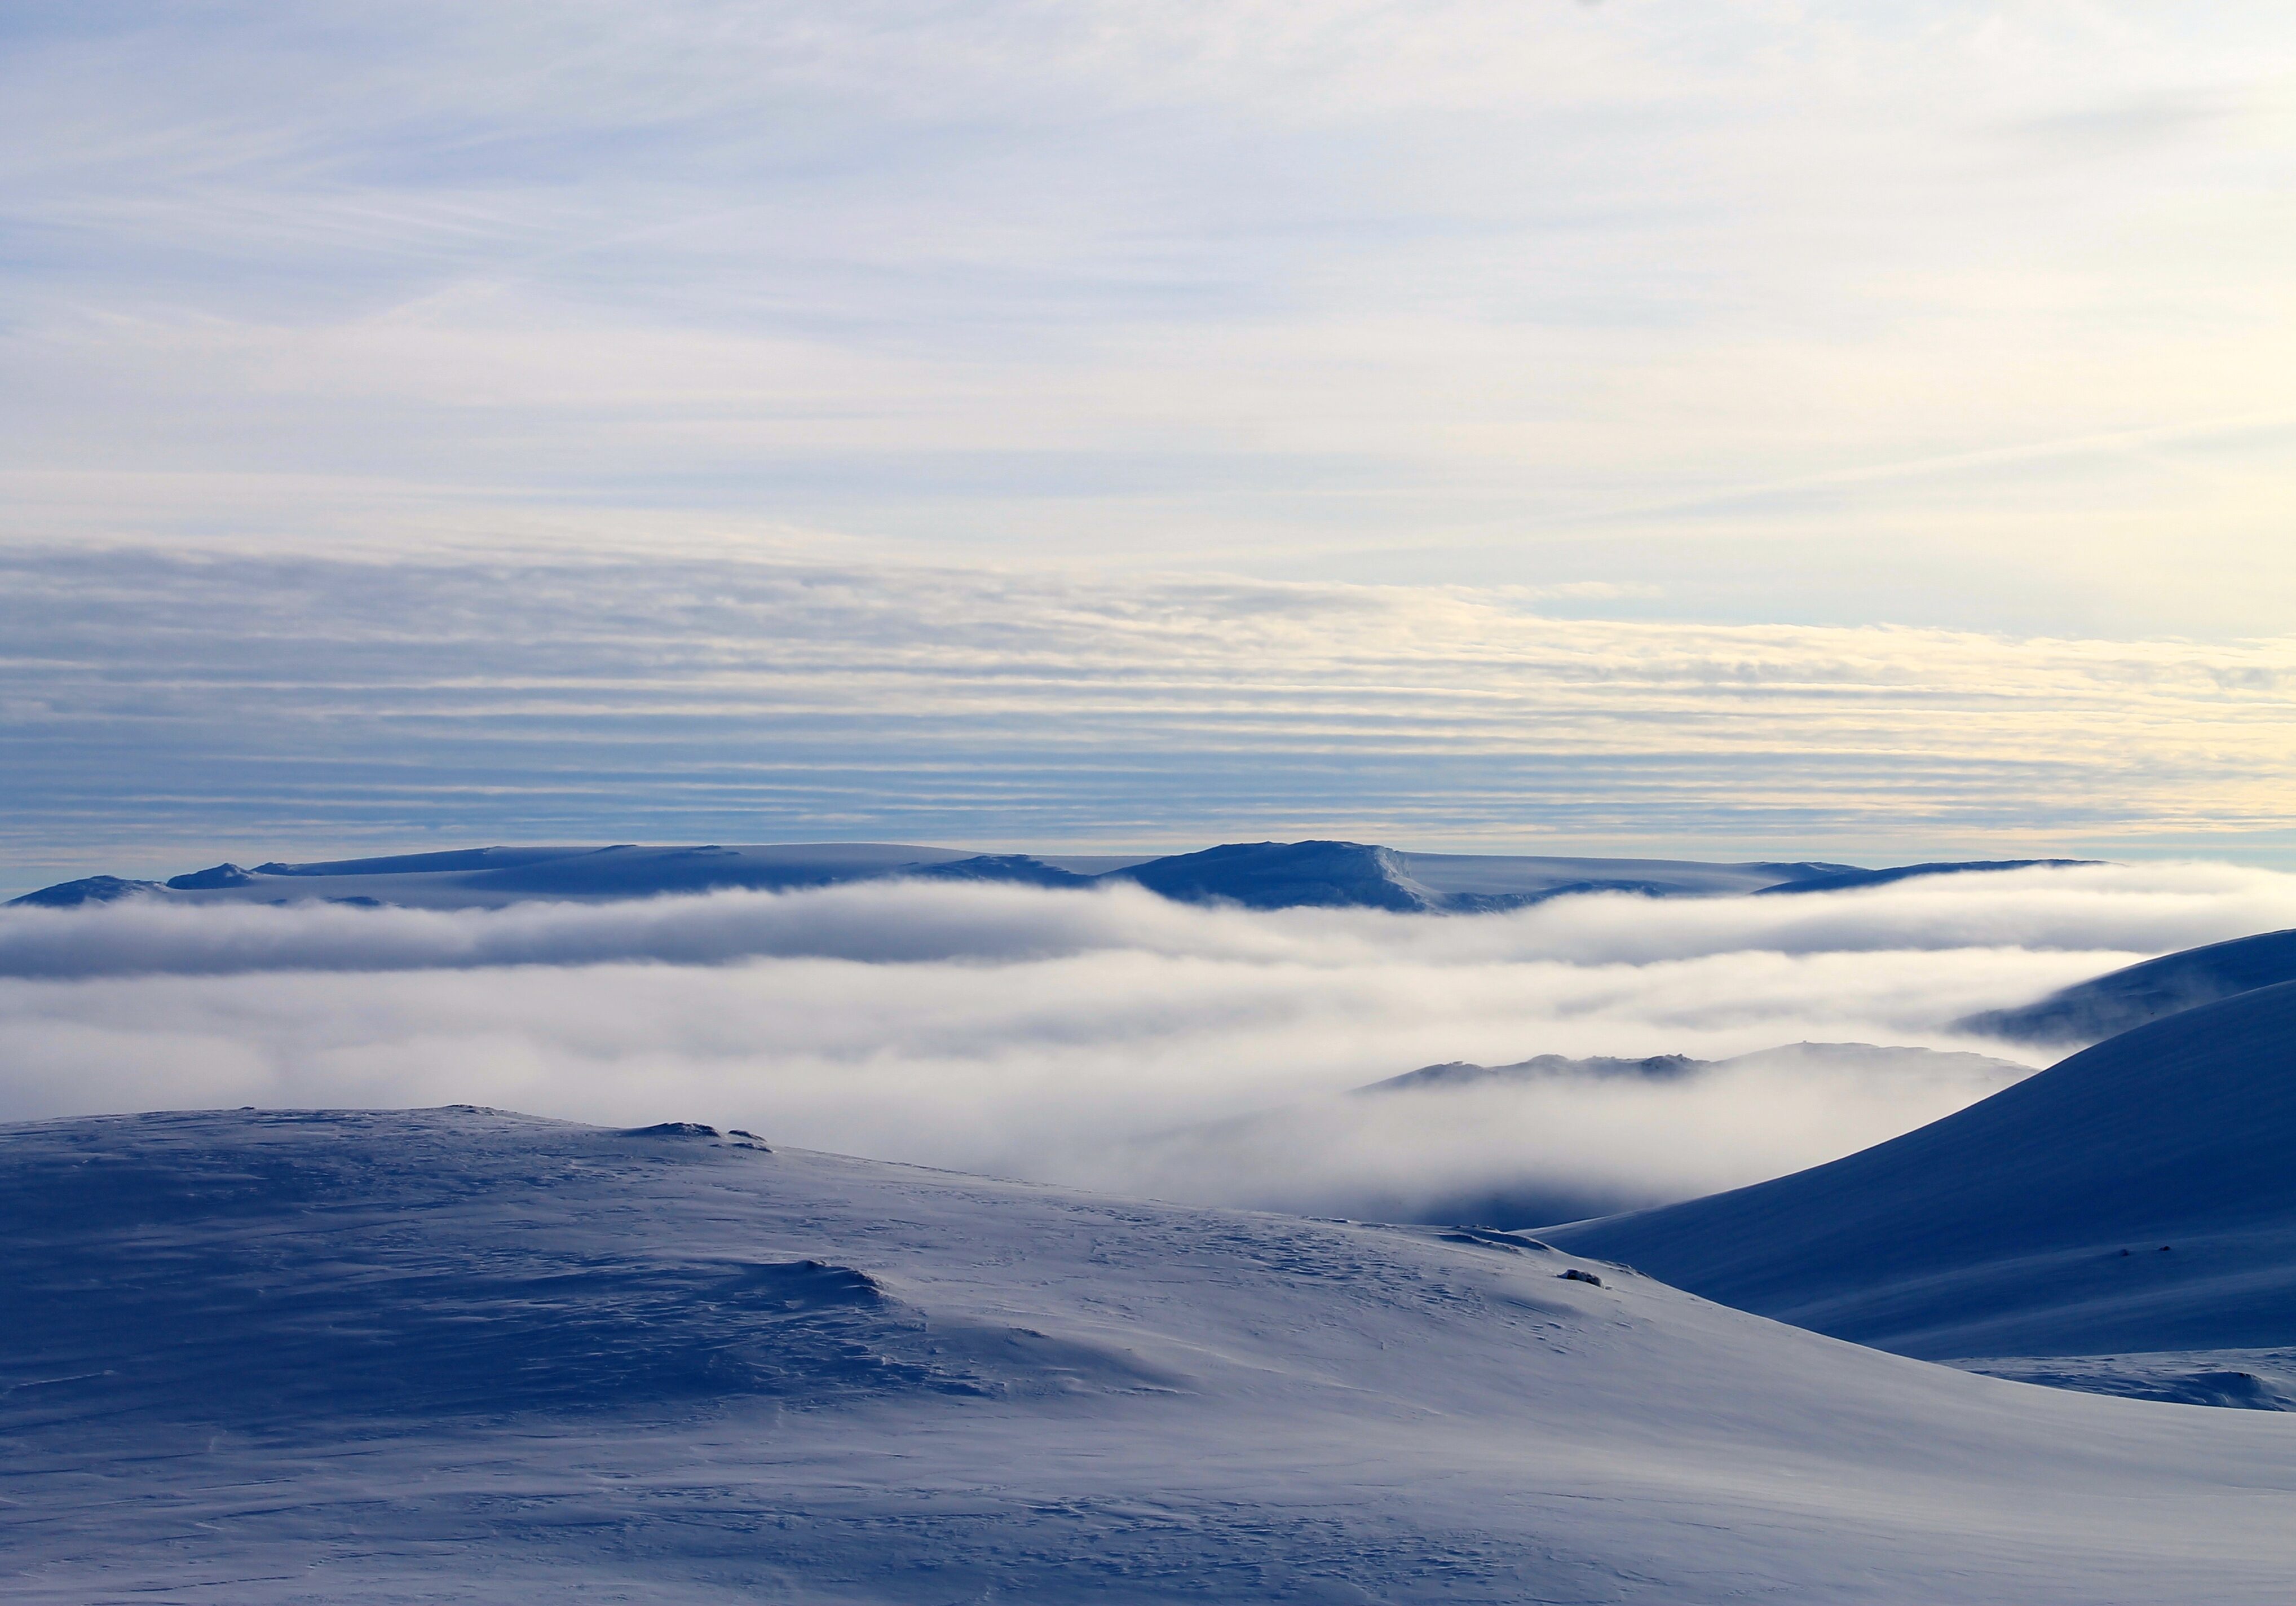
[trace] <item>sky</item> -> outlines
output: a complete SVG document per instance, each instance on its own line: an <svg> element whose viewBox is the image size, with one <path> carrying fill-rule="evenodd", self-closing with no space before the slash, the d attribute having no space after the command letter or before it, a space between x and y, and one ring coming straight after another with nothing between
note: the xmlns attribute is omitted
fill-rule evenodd
<svg viewBox="0 0 2296 1606"><path fill-rule="evenodd" d="M1143 848L1322 834L1418 847L1862 860L2057 854L2296 864L2296 16L2284 4L1573 0L1021 3L106 4L0 11L0 884L472 842L886 839L988 848Z"/></svg>

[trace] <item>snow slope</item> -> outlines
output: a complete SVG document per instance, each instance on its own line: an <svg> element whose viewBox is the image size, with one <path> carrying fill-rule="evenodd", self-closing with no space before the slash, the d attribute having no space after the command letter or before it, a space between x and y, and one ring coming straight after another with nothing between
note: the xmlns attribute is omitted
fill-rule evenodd
<svg viewBox="0 0 2296 1606"><path fill-rule="evenodd" d="M1706 1199L1549 1230L1556 1243L1620 1260L1707 1297L1862 1343L1927 1357L2059 1356L2286 1346L2296 1332L2296 995L2290 982L2178 1013L2103 1042L1950 1117L1828 1165Z"/></svg>
<svg viewBox="0 0 2296 1606"><path fill-rule="evenodd" d="M2255 988L2296 979L2296 930L2282 930L2233 939L2162 955L2060 990L2028 1005L1972 1015L1956 1023L1959 1029L2018 1042L2085 1045L2169 1015Z"/></svg>
<svg viewBox="0 0 2296 1606"><path fill-rule="evenodd" d="M77 1120L0 1129L0 1471L8 1600L864 1602L2281 1602L2296 1564L2296 1418L2108 1399L1964 1374L1788 1328L1502 1233L1376 1226L1157 1206L761 1146L699 1129L620 1133L465 1109L392 1113L204 1113Z"/></svg>

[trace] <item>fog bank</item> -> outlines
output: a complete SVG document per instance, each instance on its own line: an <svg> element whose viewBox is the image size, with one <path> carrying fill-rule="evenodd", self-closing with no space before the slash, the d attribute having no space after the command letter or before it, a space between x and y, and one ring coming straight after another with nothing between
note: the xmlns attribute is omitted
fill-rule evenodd
<svg viewBox="0 0 2296 1606"><path fill-rule="evenodd" d="M1635 1202L1687 1195L1824 1160L1951 1111L2014 1076L1967 1061L1921 1065L1816 1059L1647 1085L1562 1080L1421 1098L1348 1099L1346 1090L1435 1061L1508 1064L1537 1054L1726 1057L1801 1041L2025 1053L1956 1035L1947 1023L2160 952L2296 922L2296 876L2194 864L2021 871L1804 897L1663 900L1598 895L1494 916L1431 917L1314 909L1263 914L1168 904L1129 887L1083 893L922 882L451 914L320 906L8 911L0 922L0 1117L12 1119L170 1106L479 1103L617 1125L687 1118L749 1127L784 1143L1178 1197L1361 1215L1464 1191L1554 1187Z"/></svg>

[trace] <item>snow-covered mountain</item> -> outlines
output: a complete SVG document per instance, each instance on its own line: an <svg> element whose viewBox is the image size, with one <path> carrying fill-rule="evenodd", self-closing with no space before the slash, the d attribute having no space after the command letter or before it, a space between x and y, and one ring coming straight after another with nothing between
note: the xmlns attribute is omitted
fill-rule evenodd
<svg viewBox="0 0 2296 1606"><path fill-rule="evenodd" d="M1833 889L1923 875L2021 867L2034 861L1916 865L1877 872L1827 863L1712 864L1680 861L1406 853L1376 845L1316 840L1231 844L1179 855L1093 856L988 854L922 846L880 843L491 848L317 863L222 864L156 882L96 874L41 889L12 902L62 908L138 897L187 903L327 901L434 908L491 907L531 899L611 899L734 889L784 890L890 877L1000 881L1074 888L1109 879L1135 881L1177 901L1231 903L1262 909L1314 906L1466 913L1515 907L1571 893L1609 890L1663 897Z"/></svg>
<svg viewBox="0 0 2296 1606"><path fill-rule="evenodd" d="M0 1436L9 1600L860 1602L1268 1600L1309 1602L2281 1602L2296 1557L2296 1417L2127 1402L1969 1375L1789 1328L1502 1232L1388 1227L1154 1205L808 1153L689 1127L619 1132L460 1109L383 1114L226 1112L73 1120L0 1129Z"/></svg>
<svg viewBox="0 0 2296 1606"><path fill-rule="evenodd" d="M2070 1356L2277 1347L2296 1341L2296 986L2282 983L2172 1015L2099 1044L1950 1117L1828 1165L1709 1198L1549 1230L1554 1241L1581 1252L1619 1258L1712 1299L1863 1343L1928 1357Z"/></svg>
<svg viewBox="0 0 2296 1606"><path fill-rule="evenodd" d="M2296 979L2296 930L2262 933L2169 954L2056 991L2027 1005L1976 1013L1956 1023L1960 1029L2011 1041L2051 1045L2086 1045L2166 1016L2252 989Z"/></svg>
<svg viewBox="0 0 2296 1606"><path fill-rule="evenodd" d="M1941 1066L2012 1079L2030 1074L2029 1067L1968 1052L1866 1044L1802 1042L1755 1051L1722 1060L1703 1060L1676 1053L1630 1059L1543 1054L1507 1065L1490 1066L1458 1061L1431 1065L1375 1082L1354 1091L1357 1096L1578 1080L1671 1081L1718 1072L1816 1064L1838 1069L1860 1069L1879 1073L1931 1071Z"/></svg>

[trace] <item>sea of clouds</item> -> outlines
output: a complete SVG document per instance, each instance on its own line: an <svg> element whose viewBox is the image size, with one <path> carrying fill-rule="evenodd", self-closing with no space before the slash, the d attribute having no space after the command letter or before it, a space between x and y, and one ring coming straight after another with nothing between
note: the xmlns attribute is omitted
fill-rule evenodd
<svg viewBox="0 0 2296 1606"><path fill-rule="evenodd" d="M1171 904L1129 885L1080 892L921 881L463 912L127 902L74 911L0 911L0 1119L201 1106L484 1104L613 1125L687 1118L750 1128L783 1143L1170 1197L1338 1214L1393 1215L1482 1193L1602 1208L1686 1196L1812 1164L1906 1130L1997 1090L2048 1056L1959 1034L1950 1023L2155 954L2296 922L2296 876L2216 864L2046 869L1929 879L1836 894L1696 899L1576 896L1506 914L1442 917L1354 910L1251 911ZM1827 1049L1670 1080L1566 1077L1509 1085L1357 1097L1349 1090L1431 1062L1512 1063L1538 1054L1724 1058L1800 1042L1922 1046L1953 1057L1886 1060Z"/></svg>

